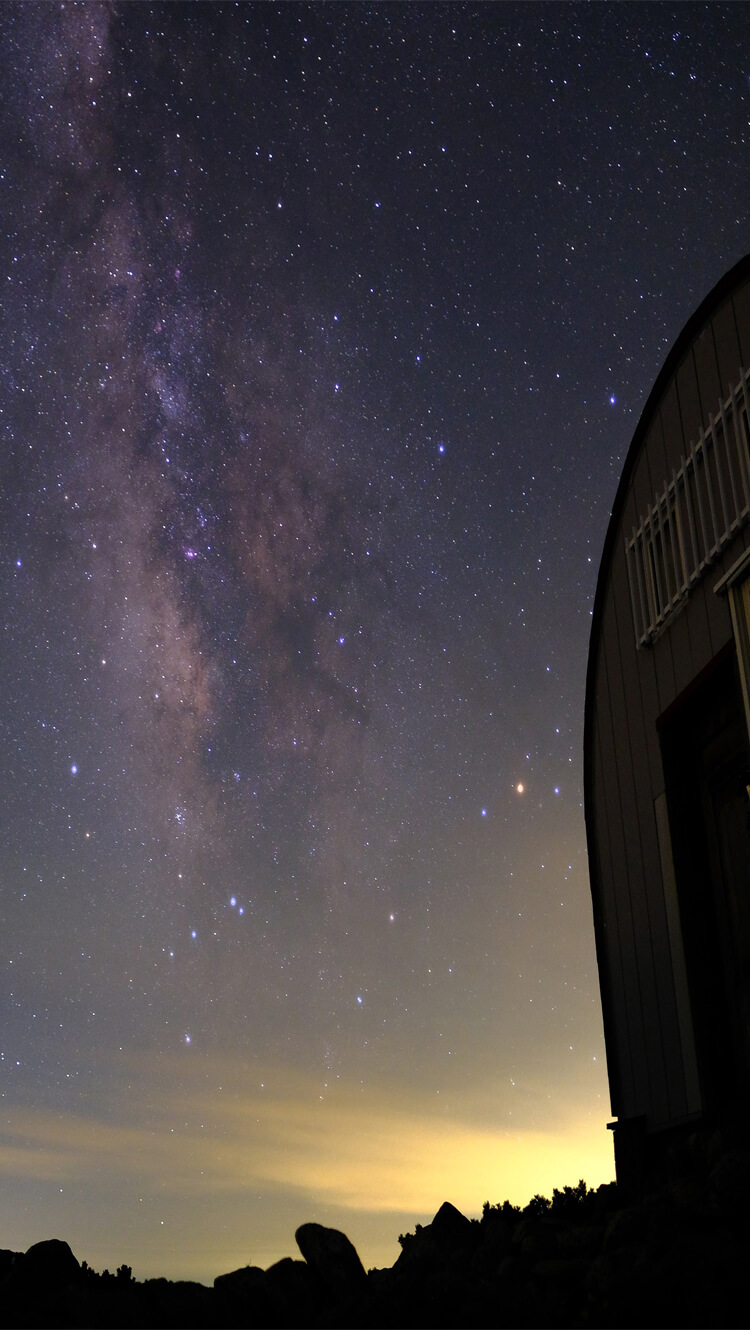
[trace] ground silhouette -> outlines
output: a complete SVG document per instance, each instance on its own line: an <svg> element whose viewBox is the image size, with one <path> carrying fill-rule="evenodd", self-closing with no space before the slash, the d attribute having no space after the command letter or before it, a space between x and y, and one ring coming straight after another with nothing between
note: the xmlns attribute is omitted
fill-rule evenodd
<svg viewBox="0 0 750 1330"><path fill-rule="evenodd" d="M10 1327L329 1327L667 1327L747 1326L748 1319L748 1274L750 1154L735 1151L706 1158L704 1150L700 1165L638 1198L626 1198L614 1182L590 1191L584 1182L555 1191L551 1200L537 1195L524 1209L508 1204L485 1204L481 1220L471 1220L446 1201L429 1224L399 1238L402 1252L391 1268L365 1271L354 1246L344 1234L314 1223L303 1224L295 1235L302 1259L285 1258L265 1270L250 1266L217 1277L212 1288L191 1281L134 1280L128 1266L100 1274L79 1263L66 1242L55 1239L35 1244L26 1253L0 1251L0 1325Z"/></svg>

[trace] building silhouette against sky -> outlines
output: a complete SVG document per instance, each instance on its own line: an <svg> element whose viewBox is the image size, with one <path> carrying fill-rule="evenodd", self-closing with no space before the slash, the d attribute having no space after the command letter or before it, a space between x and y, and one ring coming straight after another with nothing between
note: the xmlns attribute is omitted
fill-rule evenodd
<svg viewBox="0 0 750 1330"><path fill-rule="evenodd" d="M750 1086L750 429L750 255L717 284L682 330L654 385L634 435L615 500L601 563L593 615L585 711L585 802L592 894L608 1062L618 1180L637 1189L682 1165L697 1140L743 1143Z"/></svg>

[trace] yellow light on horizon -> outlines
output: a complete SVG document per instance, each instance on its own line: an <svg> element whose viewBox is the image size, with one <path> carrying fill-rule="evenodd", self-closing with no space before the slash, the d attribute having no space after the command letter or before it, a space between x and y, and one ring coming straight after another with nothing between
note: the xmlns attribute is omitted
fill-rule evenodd
<svg viewBox="0 0 750 1330"><path fill-rule="evenodd" d="M74 1178L81 1198L66 1211L66 1233L75 1253L102 1267L124 1259L140 1277L197 1278L210 1283L216 1275L247 1261L250 1242L254 1262L269 1265L292 1251L296 1224L323 1214L350 1236L366 1265L392 1263L397 1258L396 1232L430 1220L447 1198L467 1216L478 1215L484 1200L525 1205L532 1195L584 1179L591 1188L613 1177L612 1143L594 1085L561 1087L554 1114L550 1113L547 1081L529 1082L518 1121L508 1083L485 1084L468 1099L463 1090L438 1108L426 1092L382 1083L362 1095L362 1082L340 1083L321 1099L318 1079L289 1069L242 1062L232 1055L186 1064L182 1056L157 1060L164 1077L157 1093L153 1088L153 1060L134 1055L121 1073L138 1091L122 1097L119 1121L98 1113L78 1114L17 1107L6 1116L0 1155L0 1174L26 1182L30 1195L49 1182L61 1188ZM160 1206L167 1243L155 1247L139 1198ZM45 1235L44 1222L30 1213L19 1226L15 1240L25 1247ZM172 1131L177 1103L187 1118L179 1134ZM487 1095L495 1104L497 1125L486 1119ZM228 1218L221 1234L213 1221L218 1208ZM596 1067L603 1092L604 1071Z"/></svg>

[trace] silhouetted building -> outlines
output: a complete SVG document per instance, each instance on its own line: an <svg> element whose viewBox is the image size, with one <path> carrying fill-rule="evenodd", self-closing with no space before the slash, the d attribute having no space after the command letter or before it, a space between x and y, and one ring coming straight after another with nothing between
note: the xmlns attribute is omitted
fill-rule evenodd
<svg viewBox="0 0 750 1330"><path fill-rule="evenodd" d="M750 255L725 275L691 318L666 359L640 419L623 470L604 546L593 615L585 710L585 805L595 929L603 1008L618 1179L636 1189L681 1166L699 1141L746 1144L750 1097L750 512Z"/></svg>

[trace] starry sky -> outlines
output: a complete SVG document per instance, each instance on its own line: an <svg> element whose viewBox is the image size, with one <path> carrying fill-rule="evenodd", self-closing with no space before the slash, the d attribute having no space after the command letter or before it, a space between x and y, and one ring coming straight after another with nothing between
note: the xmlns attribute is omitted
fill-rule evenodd
<svg viewBox="0 0 750 1330"><path fill-rule="evenodd" d="M201 1278L294 1253L294 1227L312 1218L345 1229L368 1265L392 1263L398 1234L430 1218L444 1198L477 1215L483 1203L613 1177L609 1108L582 813L582 734L585 662L598 561L620 469L644 400L671 343L702 296L750 246L750 10L743 4L23 4L0 9L2 314L0 490L1 811L0 1246L16 1249L58 1235L98 1269L127 1261L137 1274Z"/></svg>

